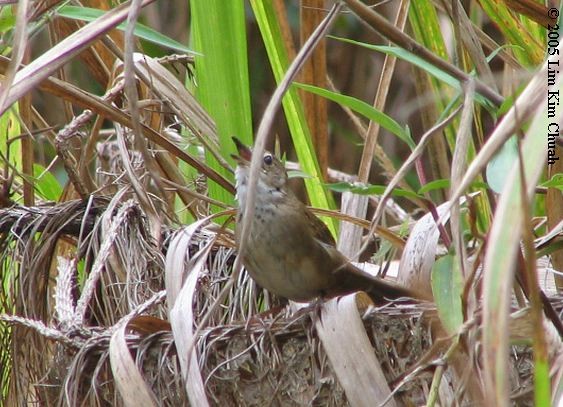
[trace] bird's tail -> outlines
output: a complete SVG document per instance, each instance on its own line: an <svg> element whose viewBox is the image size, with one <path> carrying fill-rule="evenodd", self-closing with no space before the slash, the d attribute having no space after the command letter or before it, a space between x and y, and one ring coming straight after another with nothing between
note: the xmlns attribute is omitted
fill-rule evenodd
<svg viewBox="0 0 563 407"><path fill-rule="evenodd" d="M350 263L344 266L342 273L343 278L341 279L343 286L341 287L350 292L359 291L363 291L367 293L375 304L382 304L391 300L395 300L401 298L410 298L414 300L428 300L428 297L417 291L394 282L373 276L361 270Z"/></svg>

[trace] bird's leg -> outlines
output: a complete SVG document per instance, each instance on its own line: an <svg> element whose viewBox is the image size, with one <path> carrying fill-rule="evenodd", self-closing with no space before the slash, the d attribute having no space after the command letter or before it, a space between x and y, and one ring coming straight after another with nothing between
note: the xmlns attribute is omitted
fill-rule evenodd
<svg viewBox="0 0 563 407"><path fill-rule="evenodd" d="M283 304L281 305L277 305L265 311L263 311L248 318L245 325L245 330L247 331L256 326L266 327L266 320L271 318L275 319L287 306L287 304Z"/></svg>
<svg viewBox="0 0 563 407"><path fill-rule="evenodd" d="M324 302L324 298L319 296L313 301L311 305L312 307L312 322L313 326L316 326L317 322L322 321L322 307Z"/></svg>
<svg viewBox="0 0 563 407"><path fill-rule="evenodd" d="M321 321L322 313L322 306L325 300L322 296L316 297L316 299L297 311L294 315L299 316L305 314L311 314L311 319L313 326L319 321Z"/></svg>

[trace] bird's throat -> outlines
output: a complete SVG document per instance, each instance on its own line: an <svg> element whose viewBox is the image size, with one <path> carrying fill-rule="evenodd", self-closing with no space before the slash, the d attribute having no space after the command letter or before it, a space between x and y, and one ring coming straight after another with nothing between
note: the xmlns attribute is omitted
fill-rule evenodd
<svg viewBox="0 0 563 407"><path fill-rule="evenodd" d="M267 183L260 174L257 181L254 200L256 206L266 207L273 206L277 206L280 202L286 198L286 194L279 189L269 185ZM249 174L249 170L247 167L237 166L235 171L236 187L236 199L240 209L245 207L247 198Z"/></svg>

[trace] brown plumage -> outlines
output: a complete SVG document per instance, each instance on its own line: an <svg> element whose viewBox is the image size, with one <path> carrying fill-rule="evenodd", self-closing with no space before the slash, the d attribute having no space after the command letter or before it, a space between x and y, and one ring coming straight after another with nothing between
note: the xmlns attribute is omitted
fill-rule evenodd
<svg viewBox="0 0 563 407"><path fill-rule="evenodd" d="M288 187L287 173L281 161L267 151L264 155L257 184L253 219L245 251L242 255L243 264L250 275L259 285L277 295L298 302L304 302L319 298L330 298L363 290L377 303L401 297L419 297L414 291L366 273L351 264L346 257L337 250L335 242L326 225L312 213L293 193ZM237 199L241 209L245 206L250 161L252 154L251 150L237 139L233 138L238 150L236 174ZM239 248L242 214L240 209L237 218L236 242Z"/></svg>

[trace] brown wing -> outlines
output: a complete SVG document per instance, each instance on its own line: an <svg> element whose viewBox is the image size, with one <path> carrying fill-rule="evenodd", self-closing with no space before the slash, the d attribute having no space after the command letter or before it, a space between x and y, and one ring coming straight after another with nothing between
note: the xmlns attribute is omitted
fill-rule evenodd
<svg viewBox="0 0 563 407"><path fill-rule="evenodd" d="M311 212L308 208L304 207L306 216L309 223L312 229L314 237L321 242L331 246L336 247L336 242L325 223L323 222Z"/></svg>

